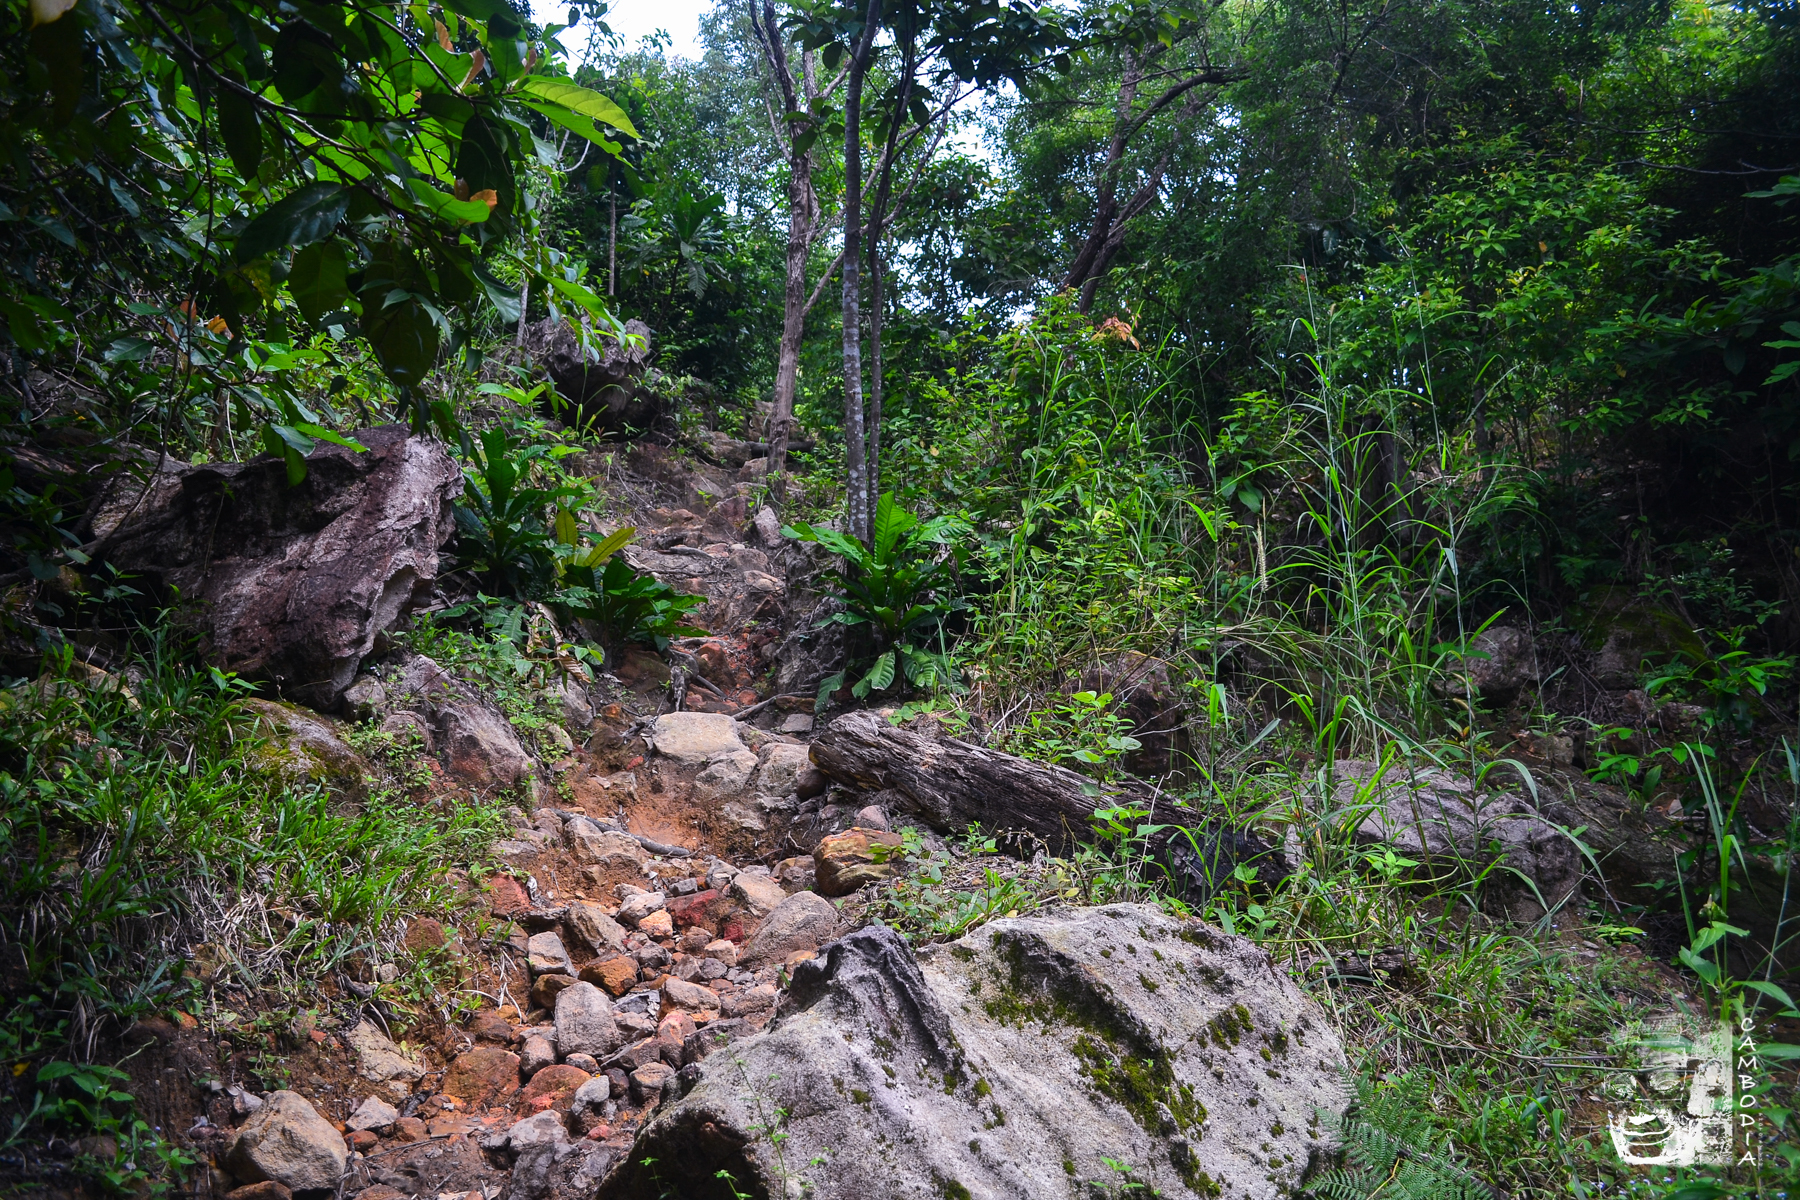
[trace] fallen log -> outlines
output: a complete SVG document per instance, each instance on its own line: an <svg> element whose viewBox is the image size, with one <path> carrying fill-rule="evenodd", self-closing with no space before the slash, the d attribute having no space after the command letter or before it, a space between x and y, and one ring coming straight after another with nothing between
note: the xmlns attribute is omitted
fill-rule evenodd
<svg viewBox="0 0 1800 1200"><path fill-rule="evenodd" d="M836 719L811 743L811 760L827 777L859 791L898 794L900 807L939 831L960 831L975 823L992 830L1021 830L1042 840L1054 854L1069 856L1084 842L1094 842L1093 816L1099 810L1120 805L1143 810L1160 829L1147 838L1148 858L1170 875L1183 895L1203 901L1216 891L1242 861L1264 864L1259 881L1271 886L1290 872L1283 856L1257 834L1216 821L1206 821L1142 781L1128 780L1100 787L1079 772L956 740L934 738L894 727L876 712L850 713Z"/></svg>

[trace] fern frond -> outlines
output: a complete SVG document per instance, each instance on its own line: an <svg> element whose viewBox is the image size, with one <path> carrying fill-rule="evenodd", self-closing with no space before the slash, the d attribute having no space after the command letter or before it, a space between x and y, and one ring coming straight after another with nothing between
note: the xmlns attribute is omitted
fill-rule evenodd
<svg viewBox="0 0 1800 1200"><path fill-rule="evenodd" d="M1338 1133L1343 1143L1346 1166L1321 1172L1307 1187L1308 1194L1321 1200L1494 1200L1494 1190L1469 1171L1446 1141L1433 1132L1422 1081L1406 1080L1381 1088L1366 1079L1358 1080L1357 1098L1348 1115L1320 1112L1324 1122Z"/></svg>

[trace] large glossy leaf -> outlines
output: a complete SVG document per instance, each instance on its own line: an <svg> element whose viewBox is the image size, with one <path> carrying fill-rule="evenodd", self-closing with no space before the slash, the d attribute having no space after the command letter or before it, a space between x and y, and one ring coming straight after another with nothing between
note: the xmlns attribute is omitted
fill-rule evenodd
<svg viewBox="0 0 1800 1200"><path fill-rule="evenodd" d="M215 95L221 133L234 167L246 182L254 180L261 165L263 151L261 129L255 106L233 88L220 88Z"/></svg>
<svg viewBox="0 0 1800 1200"><path fill-rule="evenodd" d="M288 288L308 323L317 324L324 316L341 308L349 300L350 292L347 283L347 261L343 246L335 241L326 241L301 249L294 257L287 281Z"/></svg>
<svg viewBox="0 0 1800 1200"><path fill-rule="evenodd" d="M348 199L339 184L315 183L291 193L252 220L239 236L234 256L238 262L250 262L290 246L303 247L322 240L331 235L343 218Z"/></svg>
<svg viewBox="0 0 1800 1200"><path fill-rule="evenodd" d="M626 113L611 99L599 93L567 81L538 76L531 76L519 82L518 88L521 93L547 101L573 112L607 124L635 138L640 136Z"/></svg>

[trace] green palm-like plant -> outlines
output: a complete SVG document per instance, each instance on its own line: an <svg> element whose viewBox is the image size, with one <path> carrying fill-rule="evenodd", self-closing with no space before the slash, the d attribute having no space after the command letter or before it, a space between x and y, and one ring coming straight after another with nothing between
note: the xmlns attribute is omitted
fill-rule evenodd
<svg viewBox="0 0 1800 1200"><path fill-rule="evenodd" d="M942 556L940 550L972 529L966 519L947 514L924 521L899 506L889 492L879 498L869 544L852 535L804 524L783 527L784 537L821 544L842 559L842 565L830 573L846 608L823 622L867 627L874 642L874 662L851 689L857 698L886 689L901 677L915 686L931 687L950 682L945 657L920 645L924 635L938 630L944 617L963 606L961 599L944 593L942 582L946 572L959 558L954 548ZM822 710L830 695L844 685L849 667L823 680L817 705Z"/></svg>
<svg viewBox="0 0 1800 1200"><path fill-rule="evenodd" d="M516 442L505 429L497 426L482 433L480 443L468 443L463 450L471 465L465 474L464 500L454 512L459 537L457 551L461 564L472 570L486 588L523 599L539 597L555 585L556 561L548 512L555 505L554 524L574 528L566 503L581 494L571 486L537 487L532 478L536 465L552 456L548 444Z"/></svg>

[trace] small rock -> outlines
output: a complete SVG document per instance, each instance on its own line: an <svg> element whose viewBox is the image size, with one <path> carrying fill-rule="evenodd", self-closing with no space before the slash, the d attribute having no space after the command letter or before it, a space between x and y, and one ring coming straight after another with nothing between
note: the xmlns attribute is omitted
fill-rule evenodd
<svg viewBox="0 0 1800 1200"><path fill-rule="evenodd" d="M590 1133L604 1121L604 1109L611 1096L611 1082L606 1075L596 1075L579 1087L573 1096L569 1110L569 1118L577 1128Z"/></svg>
<svg viewBox="0 0 1800 1200"><path fill-rule="evenodd" d="M749 784L758 766L758 757L746 748L715 756L693 779L696 790L715 797L733 796L742 792Z"/></svg>
<svg viewBox="0 0 1800 1200"><path fill-rule="evenodd" d="M758 539L766 548L773 549L779 548L783 541L780 522L775 512L770 506L764 505L758 509L753 518L753 524Z"/></svg>
<svg viewBox="0 0 1800 1200"><path fill-rule="evenodd" d="M720 939L708 943L704 948L703 953L706 958L719 961L728 967L737 965L739 954L739 949L737 945L729 940Z"/></svg>
<svg viewBox="0 0 1800 1200"><path fill-rule="evenodd" d="M525 888L515 879L508 875L500 874L492 877L488 882L490 910L496 915L503 917L514 917L530 911L532 907L531 899Z"/></svg>
<svg viewBox="0 0 1800 1200"><path fill-rule="evenodd" d="M709 867L706 879L707 888L716 891L725 891L738 873L737 869L729 864L720 861L716 861Z"/></svg>
<svg viewBox="0 0 1800 1200"><path fill-rule="evenodd" d="M777 964L796 951L812 951L831 938L839 925L839 914L829 901L812 891L802 891L788 897L766 917L754 936L742 950L742 961L753 966L772 962Z"/></svg>
<svg viewBox="0 0 1800 1200"><path fill-rule="evenodd" d="M627 931L597 904L585 901L570 902L565 919L565 926L575 947L590 958L623 951Z"/></svg>
<svg viewBox="0 0 1800 1200"><path fill-rule="evenodd" d="M531 935L527 945L528 965L533 976L550 973L572 975L574 971L569 955L559 935L551 931Z"/></svg>
<svg viewBox="0 0 1800 1200"><path fill-rule="evenodd" d="M520 1077L525 1080L530 1080L544 1069L555 1064L556 1058L556 1049L547 1038L537 1035L526 1037L520 1056Z"/></svg>
<svg viewBox="0 0 1800 1200"><path fill-rule="evenodd" d="M691 1015L687 1011L677 1010L664 1015L658 1023L656 1037L663 1039L671 1039L678 1043L684 1041L686 1037L695 1031L696 1025Z"/></svg>
<svg viewBox="0 0 1800 1200"><path fill-rule="evenodd" d="M796 795L802 800L809 800L824 794L830 782L828 777L815 766L803 769L797 776L795 782Z"/></svg>
<svg viewBox="0 0 1800 1200"><path fill-rule="evenodd" d="M900 835L869 829L854 828L843 833L828 836L820 842L814 853L817 892L826 896L844 896L868 884L888 879L893 873L892 862L878 861L871 847L880 846L896 849L901 845Z"/></svg>
<svg viewBox="0 0 1800 1200"><path fill-rule="evenodd" d="M641 1103L660 1097L664 1083L675 1075L676 1069L661 1061L644 1063L630 1074L632 1095Z"/></svg>
<svg viewBox="0 0 1800 1200"><path fill-rule="evenodd" d="M386 1129L398 1119L400 1114L395 1107L376 1096L371 1095L365 1099L351 1115L346 1123L348 1128L354 1131L381 1131Z"/></svg>
<svg viewBox="0 0 1800 1200"><path fill-rule="evenodd" d="M372 1082L393 1084L399 1081L415 1081L424 1075L424 1066L394 1043L373 1024L364 1020L344 1035L346 1041L358 1056L358 1074Z"/></svg>
<svg viewBox="0 0 1800 1200"><path fill-rule="evenodd" d="M563 1112L567 1111L577 1090L590 1079L588 1073L568 1064L547 1066L539 1071L521 1093L520 1102L526 1108L547 1108Z"/></svg>
<svg viewBox="0 0 1800 1200"><path fill-rule="evenodd" d="M446 1070L441 1087L443 1093L472 1106L485 1105L509 1095L519 1086L520 1056L494 1046L478 1046L457 1057Z"/></svg>
<svg viewBox="0 0 1800 1200"><path fill-rule="evenodd" d="M812 890L816 878L814 859L809 855L780 860L775 868L774 876L788 892Z"/></svg>
<svg viewBox="0 0 1800 1200"><path fill-rule="evenodd" d="M513 1027L494 1010L483 1010L476 1013L469 1019L467 1027L470 1034L476 1040L508 1045L513 1041Z"/></svg>
<svg viewBox="0 0 1800 1200"><path fill-rule="evenodd" d="M778 992L773 984L765 983L741 992L734 993L723 998L721 1012L723 1016L736 1018L771 1010L777 1002ZM806 953L807 959L814 956Z"/></svg>
<svg viewBox="0 0 1800 1200"><path fill-rule="evenodd" d="M684 878L674 881L667 890L672 897L682 897L691 896L700 891L698 881L692 878Z"/></svg>
<svg viewBox="0 0 1800 1200"><path fill-rule="evenodd" d="M558 1047L564 1053L587 1053L601 1060L618 1047L622 1040L614 1019L612 1005L605 995L590 983L579 982L558 994L555 1016Z"/></svg>
<svg viewBox="0 0 1800 1200"><path fill-rule="evenodd" d="M666 1015L673 1010L684 1010L691 1012L717 1011L721 1002L718 994L705 987L670 977L662 981L663 1002L661 1015Z"/></svg>
<svg viewBox="0 0 1800 1200"><path fill-rule="evenodd" d="M354 682L343 694L343 704L346 713L356 721L369 721L379 715L386 706L388 697L385 688L375 676L363 676Z"/></svg>
<svg viewBox="0 0 1800 1200"><path fill-rule="evenodd" d="M630 990L637 978L639 965L635 958L616 956L610 959L591 963L581 969L580 980L603 988L613 996L621 996Z"/></svg>
<svg viewBox="0 0 1800 1200"><path fill-rule="evenodd" d="M567 1054L565 1061L565 1065L573 1066L591 1075L599 1071L599 1063L593 1056L580 1052Z"/></svg>
<svg viewBox="0 0 1800 1200"><path fill-rule="evenodd" d="M348 1151L341 1134L300 1094L283 1090L266 1095L263 1106L239 1130L228 1154L227 1167L237 1177L254 1183L270 1179L294 1191L336 1188L348 1164Z"/></svg>
<svg viewBox="0 0 1800 1200"><path fill-rule="evenodd" d="M529 993L529 998L532 1004L547 1011L553 1011L555 1006L555 997L565 987L577 981L572 976L559 974L546 974L538 977L534 982Z"/></svg>
<svg viewBox="0 0 1800 1200"><path fill-rule="evenodd" d="M722 897L722 892L710 888L670 900L665 907L677 929L690 929L699 925L710 926L714 919Z"/></svg>
<svg viewBox="0 0 1800 1200"><path fill-rule="evenodd" d="M345 1135L345 1141L348 1148L353 1151L360 1153L366 1153L374 1149L380 1140L378 1136L373 1130L353 1130Z"/></svg>
<svg viewBox="0 0 1800 1200"><path fill-rule="evenodd" d="M648 852L633 838L625 834L603 829L587 818L575 818L565 826L564 838L580 863L609 867L641 868L649 858Z"/></svg>
<svg viewBox="0 0 1800 1200"><path fill-rule="evenodd" d="M426 1140L430 1136L425 1121L415 1117L402 1117L395 1122L394 1133L397 1140L403 1143L414 1143Z"/></svg>
<svg viewBox="0 0 1800 1200"><path fill-rule="evenodd" d="M886 812L880 805L871 805L859 810L856 816L856 821L858 826L883 832L890 832L891 826Z"/></svg>
<svg viewBox="0 0 1800 1200"><path fill-rule="evenodd" d="M628 927L637 927L642 918L665 907L666 897L662 892L654 892L626 896L616 915L616 920L621 924Z"/></svg>
<svg viewBox="0 0 1800 1200"><path fill-rule="evenodd" d="M677 712L658 716L653 728L652 740L657 753L678 763L697 766L709 763L716 757L746 750L737 731L737 722L728 715L687 712Z"/></svg>
<svg viewBox="0 0 1800 1200"><path fill-rule="evenodd" d="M800 713L792 713L785 718L779 728L780 732L791 735L799 735L809 733L814 729L814 717L808 714Z"/></svg>
<svg viewBox="0 0 1800 1200"><path fill-rule="evenodd" d="M672 937L674 933L674 923L671 914L665 910L660 910L643 917L637 924L639 931L654 939L662 939Z"/></svg>
<svg viewBox="0 0 1800 1200"><path fill-rule="evenodd" d="M496 1138L482 1140L483 1149L505 1149L517 1154L536 1145L562 1145L569 1141L568 1133L559 1114L553 1111L541 1111L515 1123Z"/></svg>
<svg viewBox="0 0 1800 1200"><path fill-rule="evenodd" d="M745 872L736 876L730 887L730 894L756 917L763 917L771 912L787 898L786 892L773 877Z"/></svg>
<svg viewBox="0 0 1800 1200"><path fill-rule="evenodd" d="M289 1188L271 1179L233 1189L225 1194L225 1200L291 1200L292 1192Z"/></svg>

